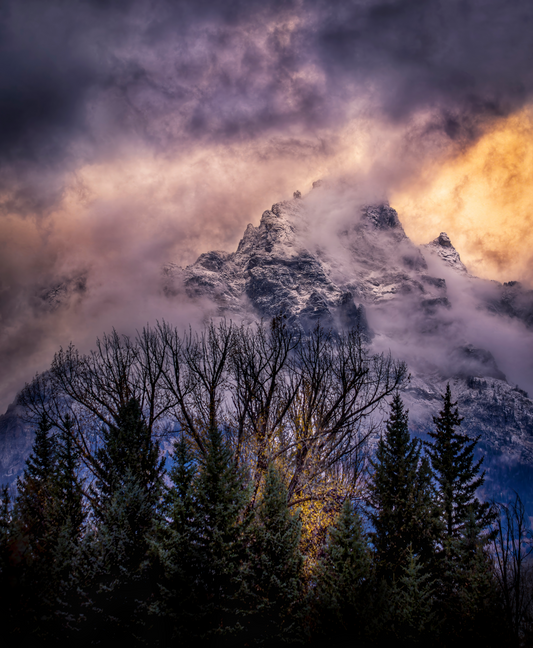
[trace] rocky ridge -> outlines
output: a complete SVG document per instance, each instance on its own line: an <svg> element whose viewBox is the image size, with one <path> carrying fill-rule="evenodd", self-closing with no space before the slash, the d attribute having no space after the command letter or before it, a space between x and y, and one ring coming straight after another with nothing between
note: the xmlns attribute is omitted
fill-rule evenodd
<svg viewBox="0 0 533 648"><path fill-rule="evenodd" d="M393 348L395 356L407 360L412 376L403 391L414 431L424 437L441 405L441 395L449 381L464 420L462 430L473 437L480 437L479 448L486 456L485 464L491 467L490 496L502 497L509 489L522 487L521 480L533 475L533 402L524 389L510 382L497 364L491 348L485 348L460 325L460 310L448 288L447 279L461 281L476 309L501 321L515 318L530 328L533 322L533 294L514 283L504 285L479 279L470 274L446 232L428 244L417 247L407 237L396 212L390 205L364 206L355 211L352 222L336 231L336 247L323 246L308 235L312 225L305 219L305 200L296 198L276 205L263 213L259 226L248 225L235 253L213 252L202 254L194 264L183 269L170 264L164 270L168 294L186 293L189 298L210 298L216 305L218 314L231 317L240 314L249 320L273 317L282 311L292 324L306 330L317 322L336 329L359 325L376 350ZM511 477L502 480L495 478L503 465L514 466ZM533 506L533 492L528 499ZM419 357L412 351L417 346Z"/></svg>
<svg viewBox="0 0 533 648"><path fill-rule="evenodd" d="M341 244L350 257L358 260L357 264L342 264L318 245L306 245L309 226L303 216L303 200L297 199L274 205L262 215L259 227L249 224L235 253L215 251L202 254L194 264L183 269L173 264L164 266L165 287L169 295L179 295L181 286L189 298L208 297L217 305L219 315L241 314L269 318L283 312L292 323L306 329L319 320L326 327L343 328L359 325L368 331L364 304L378 304L392 299L399 294L419 294L425 307L433 308L444 302L445 282L441 279L424 274L427 265L420 251L407 238L395 210L388 205L364 207L354 226L338 233Z"/></svg>

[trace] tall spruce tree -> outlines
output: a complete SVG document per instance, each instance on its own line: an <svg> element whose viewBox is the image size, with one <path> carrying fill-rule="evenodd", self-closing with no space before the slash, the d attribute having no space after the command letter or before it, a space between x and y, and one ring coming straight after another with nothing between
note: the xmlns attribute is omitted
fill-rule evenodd
<svg viewBox="0 0 533 648"><path fill-rule="evenodd" d="M58 433L56 443L56 464L54 482L52 488L54 501L56 506L56 518L64 533L74 542L78 542L86 515L83 505L83 494L82 485L79 474L80 468L80 453L74 441L73 434L73 423L71 418L68 414L65 419L64 429Z"/></svg>
<svg viewBox="0 0 533 648"><path fill-rule="evenodd" d="M321 635L342 642L348 640L362 640L372 632L370 620L374 618L373 600L372 565L368 537L364 531L362 521L352 502L347 498L335 523L330 529L324 553L318 565L315 595L315 603Z"/></svg>
<svg viewBox="0 0 533 648"><path fill-rule="evenodd" d="M159 444L153 440L138 401L133 397L119 409L115 424L103 430L104 444L96 453L98 464L98 479L95 492L97 529L95 534L88 535L82 550L89 558L85 560L87 588L84 594L89 611L83 631L88 635L97 629L98 637L105 635L108 642L124 640L135 643L148 631L146 620L151 588L148 553L161 493L164 459L159 457Z"/></svg>
<svg viewBox="0 0 533 648"><path fill-rule="evenodd" d="M292 513L288 506L288 496L287 489L277 468L271 463L267 470L263 493L256 512L256 517L251 530L251 540L245 586L250 612L247 618L248 635L246 639L254 645L273 645L291 642L297 638L300 632L298 621L298 604L301 603L303 591L303 558L299 549L301 530L301 521L298 513Z"/></svg>
<svg viewBox="0 0 533 648"><path fill-rule="evenodd" d="M243 566L246 555L246 531L250 522L250 516L246 514L250 494L242 474L236 466L230 450L224 441L221 431L215 427L209 431L203 461L195 487L194 497L195 501L194 514L189 521L191 542L187 556L190 568L195 575L194 591L191 600L195 610L195 630L198 640L208 642L231 643L242 630L240 594L243 582Z"/></svg>
<svg viewBox="0 0 533 648"><path fill-rule="evenodd" d="M421 457L421 442L410 438L408 426L408 414L405 410L400 396L396 393L391 404L391 411L384 436L379 440L375 459L372 463L374 470L370 483L370 503L372 507L370 516L374 529L371 535L375 550L378 574L390 582L395 578L399 578L408 564L412 553L425 565L431 561L438 524L437 510L432 496L431 475L427 460Z"/></svg>
<svg viewBox="0 0 533 648"><path fill-rule="evenodd" d="M407 647L425 645L437 639L439 631L439 620L435 608L434 585L431 579L431 574L420 563L414 555L410 552L408 564L398 581L394 582L388 593L389 612L387 620L386 629L383 634L389 644Z"/></svg>
<svg viewBox="0 0 533 648"><path fill-rule="evenodd" d="M13 513L11 549L16 567L11 570L10 597L13 640L42 642L48 640L54 631L53 614L53 602L50 595L55 591L54 572L54 550L60 531L60 524L57 515L58 508L54 497L55 491L54 480L57 462L57 443L48 418L44 413L38 422L32 452L26 463L23 475L17 482L17 493Z"/></svg>
<svg viewBox="0 0 533 648"><path fill-rule="evenodd" d="M450 546L451 540L461 538L464 534L467 523L473 514L476 526L481 532L488 527L493 520L494 516L489 503L481 503L476 496L476 491L484 484L484 472L479 472L484 458L474 461L474 449L480 437L471 440L457 430L463 420L458 413L457 402L452 402L451 390L448 383L443 399L443 408L437 417L432 417L436 428L428 433L432 440L425 445L438 486L438 499L441 510L443 524L441 537L444 545Z"/></svg>
<svg viewBox="0 0 533 648"><path fill-rule="evenodd" d="M150 613L160 621L156 624L162 645L170 645L175 642L194 641L196 632L195 587L195 574L191 568L191 555L194 544L191 521L195 514L195 482L198 470L197 461L186 439L182 436L174 445L172 457L173 462L169 473L170 485L165 488L162 506L162 514L157 523L156 532L152 540L151 553L157 576L157 589L150 607Z"/></svg>
<svg viewBox="0 0 533 648"><path fill-rule="evenodd" d="M65 430L52 432L52 426L47 416L43 413L37 428L32 453L29 458L22 478L18 482L18 490L11 523L9 548L12 555L8 566L13 630L19 641L48 642L57 641L62 634L65 619L71 615L68 592L73 586L71 572L84 518L81 489L78 480L78 457L73 444L70 421L67 416Z"/></svg>
<svg viewBox="0 0 533 648"><path fill-rule="evenodd" d="M28 560L37 559L40 554L46 551L49 544L50 534L55 529L53 488L57 461L56 441L52 433L52 426L47 416L43 414L38 424L31 454L26 463L26 467L21 478L17 482L17 496L15 504L15 517L18 527L18 532L25 540L25 550Z"/></svg>
<svg viewBox="0 0 533 648"><path fill-rule="evenodd" d="M164 459L159 458L159 443L152 438L151 432L144 418L139 401L132 397L123 405L119 408L115 423L102 429L103 445L96 453L99 481L98 486L100 500L104 508L116 492L121 489L126 479L132 477L136 480L147 496L155 500L159 497L164 463Z"/></svg>
<svg viewBox="0 0 533 648"><path fill-rule="evenodd" d="M55 469L51 479L50 493L51 497L50 506L54 527L54 542L50 552L47 593L42 602L47 602L51 617L54 619L53 640L57 642L75 640L75 618L84 613L79 609L77 596L73 594L77 588L79 545L84 530L86 514L83 501L82 483L80 477L80 453L75 444L73 436L73 421L67 414L63 430L58 430L55 437Z"/></svg>
<svg viewBox="0 0 533 648"><path fill-rule="evenodd" d="M440 612L444 621L442 630L444 642L448 644L461 640L483 640L483 645L498 645L501 637L497 631L500 619L495 580L485 547L491 535L486 531L494 519L494 513L489 503L481 503L476 496L476 491L484 482L484 473L479 471L483 460L474 461L474 451L478 438L472 440L457 431L463 419L459 415L457 403L452 401L451 390L448 383L443 399L443 408L434 420L435 430L428 433L432 440L426 444L427 450L438 486L437 499L441 512L442 521L437 558L435 565L436 589Z"/></svg>

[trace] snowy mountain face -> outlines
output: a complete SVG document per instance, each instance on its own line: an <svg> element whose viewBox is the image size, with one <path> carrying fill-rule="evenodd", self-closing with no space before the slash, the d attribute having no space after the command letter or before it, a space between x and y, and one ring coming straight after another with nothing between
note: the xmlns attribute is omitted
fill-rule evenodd
<svg viewBox="0 0 533 648"><path fill-rule="evenodd" d="M235 253L215 251L202 254L194 264L183 269L171 264L164 267L165 288L171 299L184 293L191 299L208 299L215 303L219 315L251 321L284 313L292 324L306 331L317 323L336 329L360 326L374 352L390 352L407 361L412 377L403 392L413 430L424 437L441 405L441 395L449 381L463 419L462 430L472 436L480 436L479 450L486 454L485 465L489 470L486 493L499 498L507 488L521 489L533 466L533 403L527 392L533 385L533 293L514 281L504 285L471 276L445 232L428 244L417 247L406 235L395 210L388 205L357 207L348 220L336 221L328 228L328 213L317 214L299 196L290 201L279 203L263 213L259 226L248 225Z"/></svg>
<svg viewBox="0 0 533 648"><path fill-rule="evenodd" d="M272 209L264 212L259 226L248 225L236 252L231 254L217 251L202 254L194 264L183 270L171 264L165 267L168 294L180 292L175 286L181 284L189 297L208 297L215 302L221 315L237 314L267 318L283 313L295 324L307 329L319 320L325 327L344 328L358 325L366 327L365 306L389 300L400 294L415 293L421 296L425 308L434 309L445 302L445 281L426 275L427 265L421 253L407 238L395 211L388 206L364 208L353 228L337 233L343 254L332 253L325 247L312 243L309 237L310 222L305 218L305 206L301 198L273 205Z"/></svg>
<svg viewBox="0 0 533 648"><path fill-rule="evenodd" d="M163 288L169 300L177 305L188 299L212 305L210 311L237 321L251 322L284 314L289 324L307 332L319 322L325 327L339 330L359 326L372 352L387 352L407 362L411 377L402 394L409 410L412 429L423 438L432 424L432 417L438 413L447 381L464 419L462 429L471 436L480 436L479 449L486 454L485 465L488 469L487 494L502 499L509 487L524 492L524 485L533 475L533 403L527 392L533 392L533 292L512 281L504 285L471 276L445 232L426 245L416 246L407 237L396 212L388 204L347 206L320 186L304 199L296 191L294 199L279 203L263 213L258 226L249 224L235 252L215 251L202 254L193 265L183 268L171 263L163 267ZM28 453L28 440L19 427L15 431L26 448L2 453L4 475L20 471L21 457ZM6 439L15 430L17 418L12 410L0 419L0 432ZM524 495L533 512L533 491Z"/></svg>

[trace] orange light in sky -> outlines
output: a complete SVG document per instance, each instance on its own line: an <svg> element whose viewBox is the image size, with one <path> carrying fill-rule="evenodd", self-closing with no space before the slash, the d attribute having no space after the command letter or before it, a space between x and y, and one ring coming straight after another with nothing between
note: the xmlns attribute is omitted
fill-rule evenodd
<svg viewBox="0 0 533 648"><path fill-rule="evenodd" d="M457 157L428 167L418 178L391 196L391 202L398 211L407 233L415 243L425 243L435 238L442 230L448 233L470 271L478 275L502 281L519 280L533 284L532 252L533 238L533 110L528 108L498 123L473 146Z"/></svg>

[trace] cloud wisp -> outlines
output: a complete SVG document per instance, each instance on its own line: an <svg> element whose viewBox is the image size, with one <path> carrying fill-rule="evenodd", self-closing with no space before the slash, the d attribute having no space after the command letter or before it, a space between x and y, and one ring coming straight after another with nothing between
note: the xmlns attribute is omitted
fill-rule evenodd
<svg viewBox="0 0 533 648"><path fill-rule="evenodd" d="M159 291L160 266L167 261L188 264L201 252L215 248L233 249L248 222L257 221L262 210L297 189L304 191L319 177L342 178L347 185L360 184L368 196L395 196L404 209L400 214L409 234L415 237L428 202L412 202L421 181L428 187L452 170L505 122L514 133L521 129L511 121L530 104L533 87L531 26L533 7L524 0L506 4L503 0L334 0L238 0L229 4L212 1L124 0L110 4L95 0L66 1L5 0L0 11L0 349L2 360L0 398L5 407L23 381L49 364L52 351L72 340L85 348L112 325L130 330L163 316L179 322L202 319L201 308L191 305L169 306ZM489 258L501 273L515 269L527 280L525 255L507 255L502 245L476 242L479 232L448 206L424 216L437 225L428 240L438 234L443 214L457 225L458 236L472 258ZM499 209L493 229L510 227ZM468 167L469 176L486 172L480 164ZM526 205L520 213L521 223L529 223ZM69 293L68 306L60 298Z"/></svg>

